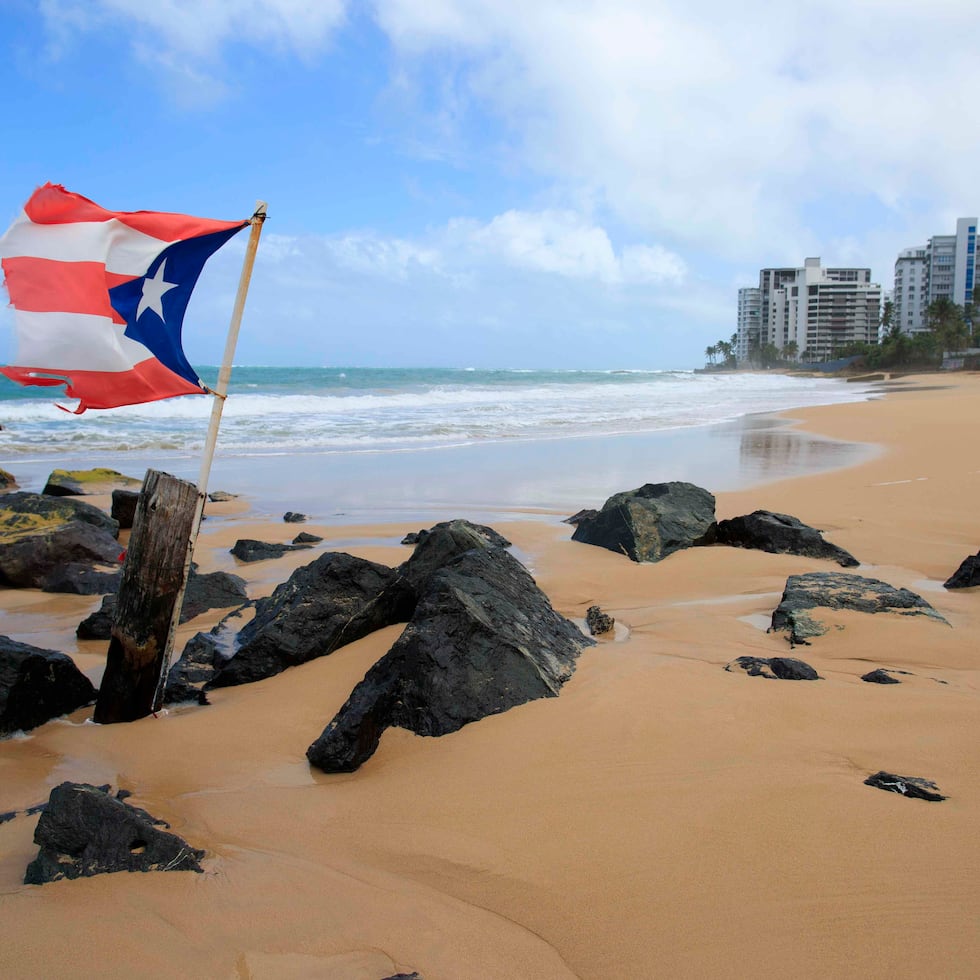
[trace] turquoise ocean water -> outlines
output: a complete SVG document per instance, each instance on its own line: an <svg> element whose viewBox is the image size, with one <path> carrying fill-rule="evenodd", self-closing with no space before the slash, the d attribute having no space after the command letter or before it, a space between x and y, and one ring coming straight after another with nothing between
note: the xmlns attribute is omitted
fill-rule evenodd
<svg viewBox="0 0 980 980"><path fill-rule="evenodd" d="M212 482L234 480L270 505L320 502L323 510L390 513L419 505L494 501L508 507L596 505L582 496L625 489L633 481L691 478L692 464L682 460L699 458L718 489L760 478L765 452L747 453L744 419L759 413L869 398L866 387L834 379L792 377L770 373L698 374L691 371L550 371L439 369L290 368L236 366L224 409ZM0 377L0 463L29 488L55 466L109 466L140 477L147 465L195 480L210 414L210 396L191 396L75 416L59 410L51 390L23 388ZM810 450L797 469L820 468ZM199 368L204 382L215 383L217 368ZM730 449L720 450L734 425L740 434Z"/></svg>

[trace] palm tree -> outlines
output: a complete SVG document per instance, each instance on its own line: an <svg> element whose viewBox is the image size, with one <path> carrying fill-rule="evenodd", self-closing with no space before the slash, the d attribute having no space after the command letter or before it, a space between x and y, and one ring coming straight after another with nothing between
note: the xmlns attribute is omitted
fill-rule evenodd
<svg viewBox="0 0 980 980"><path fill-rule="evenodd" d="M718 351L716 345L710 345L705 348L705 357L709 364L714 364L714 359Z"/></svg>

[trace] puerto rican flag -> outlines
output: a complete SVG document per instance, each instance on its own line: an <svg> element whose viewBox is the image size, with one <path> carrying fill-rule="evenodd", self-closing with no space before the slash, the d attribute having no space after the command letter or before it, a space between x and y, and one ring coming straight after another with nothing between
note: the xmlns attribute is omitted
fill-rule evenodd
<svg viewBox="0 0 980 980"><path fill-rule="evenodd" d="M214 252L250 222L212 220L165 212L113 212L50 182L36 190L0 242L0 261L14 314L17 345L15 364L0 367L0 372L22 385L63 386L68 397L78 399L77 415L89 408L105 409L187 394L203 394L207 390L185 357L181 336L185 309L205 263Z"/></svg>

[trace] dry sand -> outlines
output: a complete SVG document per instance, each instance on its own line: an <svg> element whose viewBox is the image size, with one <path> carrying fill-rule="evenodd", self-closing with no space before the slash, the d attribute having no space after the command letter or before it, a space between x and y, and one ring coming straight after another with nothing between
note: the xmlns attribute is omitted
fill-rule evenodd
<svg viewBox="0 0 980 980"><path fill-rule="evenodd" d="M763 629L789 574L838 568L828 562L725 548L697 549L648 566L575 542L557 516L500 526L560 612L577 619L596 602L620 623L620 637L587 651L560 697L525 705L435 740L389 730L377 754L356 774L330 777L308 768L304 751L399 631L395 627L259 684L214 692L213 704L117 727L86 724L90 709L0 744L0 811L37 804L65 778L122 787L206 854L206 874L119 874L39 886L21 885L37 818L22 816L0 826L0 977L365 978L417 970L426 980L586 977L974 977L980 972L980 674L978 589L948 593L940 585L980 543L980 462L976 454L980 377L958 376L892 388L882 400L792 412L812 432L882 445L884 451L860 466L718 496L719 518L763 507L799 516L863 561L859 572L920 592L950 621L854 614L818 615L834 628L796 652L824 678L816 683L774 682L722 670L737 655L788 656L786 640ZM73 628L98 600L7 591L0 631L68 651L97 680L105 644L75 643ZM197 556L204 569L235 567L226 550L238 536L288 541L296 527L254 527L231 504L207 524ZM408 527L306 527L335 547L394 565L408 554L397 542ZM871 789L862 780L879 769L932 779L950 799L930 804ZM249 578L251 595L268 594L307 554L235 569ZM859 681L877 665L908 670L902 684L884 687ZM217 620L213 613L183 628L179 642Z"/></svg>

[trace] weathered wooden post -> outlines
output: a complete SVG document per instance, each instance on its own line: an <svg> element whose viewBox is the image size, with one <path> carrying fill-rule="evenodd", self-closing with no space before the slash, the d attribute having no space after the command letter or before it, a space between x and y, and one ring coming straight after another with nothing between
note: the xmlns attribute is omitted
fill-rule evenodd
<svg viewBox="0 0 980 980"><path fill-rule="evenodd" d="M172 629L179 619L178 603L182 603L185 583L185 565L193 535L199 492L193 484L150 468L146 474L138 502L121 581L105 670L93 717L94 721L102 724L136 720L155 711L158 687L166 680L161 676L166 669Z"/></svg>

